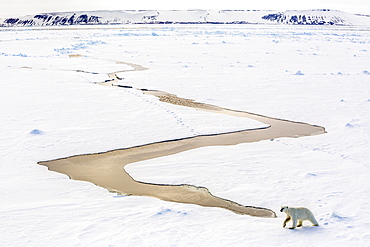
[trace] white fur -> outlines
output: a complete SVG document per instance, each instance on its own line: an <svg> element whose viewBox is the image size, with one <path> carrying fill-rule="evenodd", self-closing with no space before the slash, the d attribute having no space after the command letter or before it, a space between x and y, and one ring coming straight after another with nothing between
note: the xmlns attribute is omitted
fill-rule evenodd
<svg viewBox="0 0 370 247"><path fill-rule="evenodd" d="M283 224L283 227L285 227L287 222L291 220L293 221L292 226L290 229L295 229L293 228L298 227L302 226L303 221L306 220L310 221L314 226L318 226L318 223L315 218L313 214L309 209L302 207L290 207L284 206L283 208L282 206L280 211L285 213L288 215L287 216Z"/></svg>

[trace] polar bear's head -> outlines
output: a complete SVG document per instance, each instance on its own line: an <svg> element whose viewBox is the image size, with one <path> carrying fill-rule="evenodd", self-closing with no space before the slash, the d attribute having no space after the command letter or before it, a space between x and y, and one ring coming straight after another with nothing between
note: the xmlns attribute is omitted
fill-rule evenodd
<svg viewBox="0 0 370 247"><path fill-rule="evenodd" d="M280 212L284 212L287 208L288 210L288 206L281 206Z"/></svg>

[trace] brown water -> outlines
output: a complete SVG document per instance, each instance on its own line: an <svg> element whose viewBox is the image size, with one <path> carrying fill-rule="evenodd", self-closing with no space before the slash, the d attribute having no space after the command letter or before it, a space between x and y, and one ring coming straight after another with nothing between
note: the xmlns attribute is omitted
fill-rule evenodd
<svg viewBox="0 0 370 247"><path fill-rule="evenodd" d="M153 184L136 181L124 170L125 165L136 162L174 154L197 148L209 146L232 145L282 137L297 137L317 135L325 133L325 128L318 126L273 118L251 113L226 109L213 105L200 103L193 100L181 98L173 94L154 90L141 90L144 94L149 94L159 98L163 102L189 107L209 112L253 119L266 124L270 127L209 135L202 135L180 139L162 141L128 148L93 154L85 154L47 161L39 162L40 165L47 166L49 170L59 172L67 175L72 179L91 182L110 191L128 195L145 196L153 197L168 201L195 204L203 206L224 208L240 214L262 217L276 217L275 213L269 209L251 206L244 206L232 201L213 196L207 188L190 185L175 185ZM112 81L99 84L109 86L115 86L119 79L115 72L108 74ZM121 62L133 67L134 71L147 69L139 65Z"/></svg>

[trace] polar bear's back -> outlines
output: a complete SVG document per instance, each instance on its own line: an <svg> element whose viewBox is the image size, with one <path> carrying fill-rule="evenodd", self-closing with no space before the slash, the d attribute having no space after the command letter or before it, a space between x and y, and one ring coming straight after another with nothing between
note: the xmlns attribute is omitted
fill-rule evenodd
<svg viewBox="0 0 370 247"><path fill-rule="evenodd" d="M297 217L297 219L302 220L314 220L316 221L313 214L308 208L302 207L289 207L287 210L289 214L293 216L293 215Z"/></svg>

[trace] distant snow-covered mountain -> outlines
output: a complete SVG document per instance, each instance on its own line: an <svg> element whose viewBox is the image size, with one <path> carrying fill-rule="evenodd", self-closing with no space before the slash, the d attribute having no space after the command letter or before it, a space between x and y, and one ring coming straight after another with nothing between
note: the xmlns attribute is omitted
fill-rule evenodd
<svg viewBox="0 0 370 247"><path fill-rule="evenodd" d="M101 25L124 24L201 24L205 23L222 24L281 24L304 25L370 25L370 16L350 14L346 12L324 9L312 10L303 11L293 10L280 12L276 11L256 10L159 10L133 10L111 11L85 11L50 13L45 13L29 16L0 19L0 26L4 27L23 26L48 26L71 25Z"/></svg>

